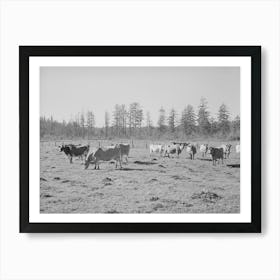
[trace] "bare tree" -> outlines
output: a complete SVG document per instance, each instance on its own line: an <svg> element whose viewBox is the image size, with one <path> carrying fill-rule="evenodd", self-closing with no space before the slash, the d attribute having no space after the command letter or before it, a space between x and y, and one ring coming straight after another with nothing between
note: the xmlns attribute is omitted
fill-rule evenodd
<svg viewBox="0 0 280 280"><path fill-rule="evenodd" d="M88 140L94 133L95 120L94 113L92 111L88 111L87 114L87 130Z"/></svg>

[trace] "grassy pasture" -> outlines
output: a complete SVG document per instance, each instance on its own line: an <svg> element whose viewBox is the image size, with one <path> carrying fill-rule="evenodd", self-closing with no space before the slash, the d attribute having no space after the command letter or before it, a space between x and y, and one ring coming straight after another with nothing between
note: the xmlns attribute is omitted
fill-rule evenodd
<svg viewBox="0 0 280 280"><path fill-rule="evenodd" d="M235 153L235 146L238 142L229 142L233 145L231 154L229 159L224 160L224 164L213 166L209 155L204 159L198 151L195 160L191 160L184 150L179 158L162 158L157 155L150 157L148 146L152 142L141 140L134 140L134 147L130 152L128 164L123 164L123 170L116 169L114 164L106 162L100 164L100 170L94 170L92 164L86 171L80 159L76 158L71 165L65 154L60 152L58 146L61 142L48 141L40 143L40 213L240 213L240 169L228 167L227 164L240 164L240 155ZM210 146L218 146L226 142L209 141ZM103 146L119 142L110 140L101 142ZM71 141L75 144L87 144L89 141ZM91 147L98 147L98 141L90 141ZM202 144L203 141L196 141ZM65 144L70 142L64 141Z"/></svg>

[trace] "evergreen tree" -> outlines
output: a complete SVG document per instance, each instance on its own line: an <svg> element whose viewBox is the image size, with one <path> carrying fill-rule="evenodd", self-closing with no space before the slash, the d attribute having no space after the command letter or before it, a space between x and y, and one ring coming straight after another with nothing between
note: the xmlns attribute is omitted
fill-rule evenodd
<svg viewBox="0 0 280 280"><path fill-rule="evenodd" d="M173 133L175 132L176 122L176 111L172 108L169 115L168 120L168 124L169 130L172 134Z"/></svg>
<svg viewBox="0 0 280 280"><path fill-rule="evenodd" d="M230 130L229 113L225 104L222 104L219 109L218 116L218 122L219 130L223 136L227 135L228 134Z"/></svg>
<svg viewBox="0 0 280 280"><path fill-rule="evenodd" d="M239 115L237 115L234 120L232 124L233 130L233 136L237 138L240 138L240 119Z"/></svg>
<svg viewBox="0 0 280 280"><path fill-rule="evenodd" d="M210 131L210 127L209 116L210 116L207 105L207 102L205 98L201 98L198 113L198 125L199 131L201 135L208 135Z"/></svg>
<svg viewBox="0 0 280 280"><path fill-rule="evenodd" d="M194 133L196 129L196 117L193 106L189 105L186 106L188 107L185 107L182 113L181 121L181 125L185 134L188 135L190 135Z"/></svg>
<svg viewBox="0 0 280 280"><path fill-rule="evenodd" d="M163 107L161 107L159 113L158 125L160 133L163 133L165 131L166 125L165 123L166 121L165 111Z"/></svg>

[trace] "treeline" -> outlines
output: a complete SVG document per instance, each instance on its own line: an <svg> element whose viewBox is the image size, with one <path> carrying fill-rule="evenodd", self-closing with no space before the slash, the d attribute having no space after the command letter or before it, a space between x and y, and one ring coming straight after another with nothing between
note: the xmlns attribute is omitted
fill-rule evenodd
<svg viewBox="0 0 280 280"><path fill-rule="evenodd" d="M216 119L210 115L206 99L202 97L197 110L191 105L187 105L182 112L178 113L175 109L171 109L168 113L162 106L160 109L157 123L153 123L149 112L144 112L140 104L135 102L127 106L124 104L116 104L112 113L105 112L104 119L104 126L100 128L95 126L95 117L94 112L90 111L86 113L78 113L75 118L69 121L58 122L52 118L40 117L40 131L41 139L71 139L75 138L90 139L96 138L100 139L123 138L154 139L174 139L188 137L196 138L197 137L212 137L235 140L240 140L240 117L231 118L227 106L223 103L219 108Z"/></svg>

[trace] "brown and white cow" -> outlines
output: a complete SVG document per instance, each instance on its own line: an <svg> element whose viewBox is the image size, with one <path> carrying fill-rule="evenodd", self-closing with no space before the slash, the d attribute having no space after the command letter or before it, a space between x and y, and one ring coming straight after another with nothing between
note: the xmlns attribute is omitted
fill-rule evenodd
<svg viewBox="0 0 280 280"><path fill-rule="evenodd" d="M188 144L187 148L186 146L186 152L190 155L190 159L194 160L195 156L195 155L197 152L197 150L196 145L191 144Z"/></svg>
<svg viewBox="0 0 280 280"><path fill-rule="evenodd" d="M221 145L221 147L222 148L224 153L224 158L226 159L227 157L228 159L231 152L231 149L232 145L230 144L225 144Z"/></svg>
<svg viewBox="0 0 280 280"><path fill-rule="evenodd" d="M170 157L171 154L177 155L178 158L179 156L183 150L184 148L187 144L185 143L179 143L173 142L172 144L166 145L164 146L163 151L163 155L169 157Z"/></svg>
<svg viewBox="0 0 280 280"><path fill-rule="evenodd" d="M115 160L117 169L118 165L119 162L120 168L122 168L121 151L120 145L115 145L115 147L110 147L106 149L104 148L98 148L96 152L92 153L89 154L85 162L85 169L87 169L90 164L95 164L95 168L93 169L100 169L99 164L100 161L108 161Z"/></svg>

